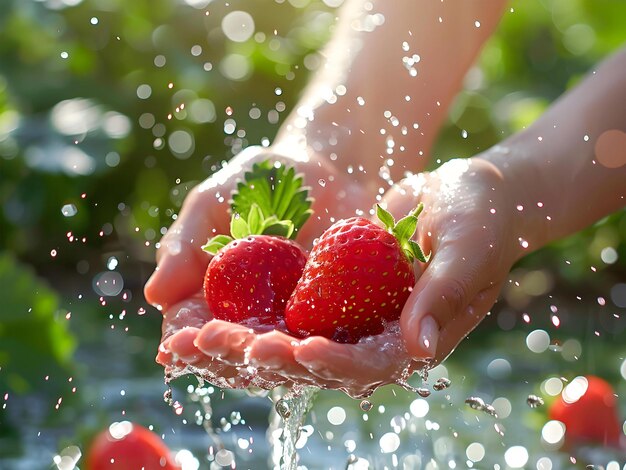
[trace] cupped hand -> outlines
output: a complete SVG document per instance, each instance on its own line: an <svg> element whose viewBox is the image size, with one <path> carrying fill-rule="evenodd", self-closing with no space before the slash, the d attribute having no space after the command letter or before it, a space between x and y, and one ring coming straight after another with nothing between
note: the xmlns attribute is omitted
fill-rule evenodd
<svg viewBox="0 0 626 470"><path fill-rule="evenodd" d="M401 314L401 331L407 350L413 358L432 357L431 365L441 362L479 323L493 306L515 260L521 256L527 246L520 233L520 191L516 192L515 183L505 180L497 168L482 158L451 160L433 172L408 177L386 194L384 200L392 213L405 213L418 202L422 202L425 208L419 219L418 236L425 253L431 252L431 259L416 284Z"/></svg>
<svg viewBox="0 0 626 470"><path fill-rule="evenodd" d="M223 388L273 387L279 384L314 385L321 388L341 390L355 397L367 396L380 385L404 381L411 372L443 360L480 321L492 305L518 252L512 246L515 230L511 195L497 170L487 162L477 159L448 162L437 171L407 178L388 192L383 201L395 215L404 215L422 201L426 207L418 226L419 238L426 252L432 251L432 259L421 277L422 265L416 266L418 281L397 325L392 325L382 334L363 339L358 344L341 344L319 336L299 340L279 329L266 332L254 331L244 326L213 319L200 292L203 274L209 259L199 248L213 227L223 231L227 225L227 207L218 200L232 188L237 177L248 164L268 158L268 153L249 154L232 162L227 175L217 174L201 185L186 202L180 216L163 240L159 255L159 268L146 287L146 297L153 302L166 306L163 325L163 336L157 359L172 374L192 372ZM329 218L315 217L307 223L307 232L301 234L307 243L330 224L330 218L352 216L358 204L368 200L366 186L353 184L314 160L305 159L296 163L309 182L312 176L338 183L337 188L349 188L350 197L338 203L336 189L322 191L315 186L316 210ZM195 287L186 285L176 276L194 277ZM207 214L203 222L191 218L197 212Z"/></svg>
<svg viewBox="0 0 626 470"><path fill-rule="evenodd" d="M340 174L331 162L305 150L296 149L289 156L259 147L249 147L230 160L225 167L192 189L187 196L175 221L161 240L157 252L157 266L154 273L145 285L144 293L147 301L164 312L178 302L194 295L202 289L203 278L210 256L201 249L208 239L218 234L229 234L230 215L229 206L232 192L247 170L255 163L269 160L295 167L297 171L306 175L305 182L310 188L310 195L314 198L313 209L315 213L304 226L298 236L298 241L307 247L318 234L328 225L332 217L341 217L354 214L356 207L355 201L362 203L365 197L367 184L355 178L348 178L347 174Z"/></svg>
<svg viewBox="0 0 626 470"><path fill-rule="evenodd" d="M311 187L314 214L301 230L298 240L308 249L314 238L337 219L355 215L356 209L371 209L376 191L370 178L358 177L336 169L333 163L312 153L292 153L287 157L268 149L250 148L238 155L224 168L193 189L186 199L178 217L161 241L157 253L157 268L145 287L145 298L164 313L162 337L157 360L172 375L191 372L225 388L241 388L253 385L268 388L283 383L308 384L328 388L343 388L355 395L360 395L373 383L378 384L398 368L397 361L378 359L370 369L361 358L364 354L371 358L371 349L394 349L385 343L367 347L360 345L340 345L321 338L313 338L303 342L279 330L267 332L255 331L238 324L213 319L202 295L202 284L210 256L200 248L209 238L218 233L228 233L230 216L228 205L231 193L244 171L257 162L272 159L292 166L305 175L305 184ZM346 380L346 372L353 370L353 362L358 363L362 369ZM319 373L318 360L330 367ZM383 335L375 341L385 340Z"/></svg>
<svg viewBox="0 0 626 470"><path fill-rule="evenodd" d="M413 361L408 355L400 336L398 323L381 334L365 338L356 344L341 344L317 335L304 340L297 339L278 329L266 332L259 332L238 324L214 319L208 310L206 302L200 294L180 302L166 311L163 324L163 339L156 359L171 377L192 373L221 388L245 388L253 386L265 389L270 389L279 385L296 386L310 385L325 389L340 390L355 398L367 397L379 386L390 383L403 382L412 371L425 365L425 361Z"/></svg>

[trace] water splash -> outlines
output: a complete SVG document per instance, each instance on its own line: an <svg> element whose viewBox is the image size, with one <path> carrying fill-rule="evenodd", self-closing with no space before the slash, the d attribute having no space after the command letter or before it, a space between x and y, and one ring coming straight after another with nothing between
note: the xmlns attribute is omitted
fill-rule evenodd
<svg viewBox="0 0 626 470"><path fill-rule="evenodd" d="M544 400L540 397L532 394L528 396L526 401L528 406L531 408L536 408L544 405Z"/></svg>
<svg viewBox="0 0 626 470"><path fill-rule="evenodd" d="M315 387L304 387L300 389L292 389L279 398L279 394L285 389L275 388L272 393L275 405L270 427L270 436L272 436L272 458L273 468L277 470L297 470L297 459L296 444L299 438L308 413L313 405L313 401L319 390Z"/></svg>
<svg viewBox="0 0 626 470"><path fill-rule="evenodd" d="M215 430L212 419L213 417L213 410L211 400L210 392L209 388L204 387L204 381L200 378L198 378L198 386L194 388L190 386L188 389L188 395L191 401L200 405L201 410L199 414L195 414L198 418L197 422L202 425L205 431L212 441L217 450L216 458L221 451L226 450L222 440Z"/></svg>
<svg viewBox="0 0 626 470"><path fill-rule="evenodd" d="M443 377L442 377L438 379L437 380L433 386L434 391L440 391L448 388L452 385L450 379Z"/></svg>
<svg viewBox="0 0 626 470"><path fill-rule="evenodd" d="M369 400L365 400L365 399L361 401L359 406L362 411L366 412L370 411L373 407L373 405Z"/></svg>

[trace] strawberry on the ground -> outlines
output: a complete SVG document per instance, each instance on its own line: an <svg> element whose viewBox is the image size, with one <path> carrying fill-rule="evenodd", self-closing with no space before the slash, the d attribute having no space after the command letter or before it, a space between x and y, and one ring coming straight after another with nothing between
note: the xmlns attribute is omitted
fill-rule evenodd
<svg viewBox="0 0 626 470"><path fill-rule="evenodd" d="M574 397L568 395L567 389L551 405L549 409L549 419L561 421L565 426L565 442L573 445L587 442L615 446L619 445L619 437L621 433L618 412L618 404L615 392L611 385L602 378L591 375L575 379L579 389ZM583 393L578 397L579 392Z"/></svg>
<svg viewBox="0 0 626 470"><path fill-rule="evenodd" d="M231 204L233 215L231 222L231 236L219 235L209 240L203 249L215 255L209 263L204 279L204 292L210 311L215 318L231 322L246 323L252 326L275 325L283 318L285 306L301 274L306 262L306 251L291 239L311 214L311 201L307 196L307 189L302 187L302 178L292 169L267 161L260 164L255 164L250 172L245 173L244 181L239 183Z"/></svg>
<svg viewBox="0 0 626 470"><path fill-rule="evenodd" d="M316 240L302 275L287 305L285 316L287 327L292 334L302 337L320 335L339 342L356 343L362 337L382 333L386 322L397 320L415 282L413 260L427 261L419 245L411 239L416 230L418 216L424 207L420 204L414 211L396 223L390 213L377 206L377 214L384 228L362 217L356 217L338 221L327 230Z"/></svg>
<svg viewBox="0 0 626 470"><path fill-rule="evenodd" d="M86 465L87 470L176 470L181 468L174 461L168 448L158 435L147 429L137 424L126 421L112 424L109 428L99 433L92 442L87 452Z"/></svg>

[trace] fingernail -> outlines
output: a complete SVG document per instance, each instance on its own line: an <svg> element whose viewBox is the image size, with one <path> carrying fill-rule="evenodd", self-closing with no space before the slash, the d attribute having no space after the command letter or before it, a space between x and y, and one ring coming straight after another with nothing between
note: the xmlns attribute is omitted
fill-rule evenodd
<svg viewBox="0 0 626 470"><path fill-rule="evenodd" d="M170 341L169 337L159 345L157 354L156 358L156 362L160 364L165 366L170 364L172 360L172 354L169 348Z"/></svg>
<svg viewBox="0 0 626 470"><path fill-rule="evenodd" d="M419 336L419 344L426 352L429 358L433 358L435 356L436 352L439 335L439 327L435 319L431 316L425 316L420 323Z"/></svg>

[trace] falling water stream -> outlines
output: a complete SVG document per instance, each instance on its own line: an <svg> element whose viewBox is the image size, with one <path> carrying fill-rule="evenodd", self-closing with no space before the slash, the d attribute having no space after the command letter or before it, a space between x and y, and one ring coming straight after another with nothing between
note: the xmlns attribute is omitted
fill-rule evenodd
<svg viewBox="0 0 626 470"><path fill-rule="evenodd" d="M272 438L272 462L275 470L296 470L298 461L296 449L296 445L299 439L308 414L312 407L315 398L319 391L317 387L304 387L297 390L291 390L278 398L282 391L276 388L273 393L275 404L271 419L269 434Z"/></svg>

